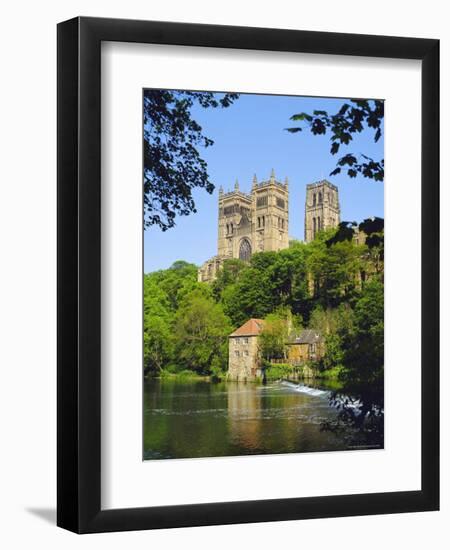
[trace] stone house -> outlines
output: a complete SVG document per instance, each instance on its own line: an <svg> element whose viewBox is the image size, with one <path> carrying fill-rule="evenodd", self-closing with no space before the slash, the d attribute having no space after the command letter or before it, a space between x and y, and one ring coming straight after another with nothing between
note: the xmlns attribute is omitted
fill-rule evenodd
<svg viewBox="0 0 450 550"><path fill-rule="evenodd" d="M261 357L259 345L259 337L264 327L264 320L251 318L229 336L228 379L236 381L250 381L263 375ZM325 354L325 344L323 336L318 330L304 329L300 333L291 335L286 343L288 351L286 361L293 366L303 365L308 362L319 360Z"/></svg>
<svg viewBox="0 0 450 550"><path fill-rule="evenodd" d="M261 365L258 341L259 337L264 325L264 320L251 318L245 323L231 334L229 336L228 379L238 381L244 381L251 380L261 375Z"/></svg>
<svg viewBox="0 0 450 550"><path fill-rule="evenodd" d="M288 362L293 365L299 365L309 361L316 361L323 357L325 350L325 344L323 336L319 331L311 329L305 329L300 332L300 334L292 334L287 342L288 352Z"/></svg>

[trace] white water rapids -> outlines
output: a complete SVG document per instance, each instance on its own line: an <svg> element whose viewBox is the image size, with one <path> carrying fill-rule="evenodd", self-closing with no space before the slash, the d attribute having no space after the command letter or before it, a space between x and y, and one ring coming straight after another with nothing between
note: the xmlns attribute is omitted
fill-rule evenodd
<svg viewBox="0 0 450 550"><path fill-rule="evenodd" d="M287 380L283 380L279 383L288 387L297 392L309 395L315 397L328 397L331 395L331 391L316 389L303 384L298 384ZM354 409L357 414L359 407L361 404L359 400L353 401L345 398L342 398L345 402L346 407Z"/></svg>

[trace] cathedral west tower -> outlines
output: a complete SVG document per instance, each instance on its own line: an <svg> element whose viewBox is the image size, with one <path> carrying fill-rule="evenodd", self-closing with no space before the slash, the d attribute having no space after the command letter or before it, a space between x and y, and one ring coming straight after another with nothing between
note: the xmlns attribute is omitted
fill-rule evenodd
<svg viewBox="0 0 450 550"><path fill-rule="evenodd" d="M248 261L253 253L265 251L276 251L287 248L289 244L289 186L287 177L284 182L277 181L273 169L270 178L260 182L254 176L250 193L242 192L237 181L232 191L224 193L221 187L219 191L218 212L218 252L217 256L207 261L199 270L199 281L209 281L215 278L223 260L234 258Z"/></svg>

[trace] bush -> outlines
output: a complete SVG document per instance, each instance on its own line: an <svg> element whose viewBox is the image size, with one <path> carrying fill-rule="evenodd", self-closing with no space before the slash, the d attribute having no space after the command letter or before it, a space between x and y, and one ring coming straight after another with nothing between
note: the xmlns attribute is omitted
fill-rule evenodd
<svg viewBox="0 0 450 550"><path fill-rule="evenodd" d="M188 369L185 369L180 371L176 371L170 367L169 368L160 370L160 378L165 379L172 379L183 380L194 379L205 378L193 371Z"/></svg>
<svg viewBox="0 0 450 550"><path fill-rule="evenodd" d="M277 380L291 376L294 374L294 370L291 365L282 363L278 364L273 364L268 362L264 362L265 371L265 375L267 380Z"/></svg>
<svg viewBox="0 0 450 550"><path fill-rule="evenodd" d="M340 376L343 371L344 367L342 365L338 365L338 366L331 368L323 370L318 374L319 377L324 379L331 380L339 380Z"/></svg>

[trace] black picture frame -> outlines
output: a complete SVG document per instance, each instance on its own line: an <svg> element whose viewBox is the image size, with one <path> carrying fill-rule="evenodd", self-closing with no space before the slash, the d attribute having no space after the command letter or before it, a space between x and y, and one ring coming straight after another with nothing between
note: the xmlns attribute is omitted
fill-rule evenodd
<svg viewBox="0 0 450 550"><path fill-rule="evenodd" d="M163 22L78 17L58 24L58 136L58 283L57 468L57 525L77 533L85 533L362 515L439 510L439 40L425 39ZM421 404L421 491L413 491L248 501L105 510L101 510L101 430L100 397L101 393L100 344L101 331L100 188L101 63L100 54L102 41L163 44L422 60L422 66L422 237Z"/></svg>

